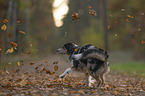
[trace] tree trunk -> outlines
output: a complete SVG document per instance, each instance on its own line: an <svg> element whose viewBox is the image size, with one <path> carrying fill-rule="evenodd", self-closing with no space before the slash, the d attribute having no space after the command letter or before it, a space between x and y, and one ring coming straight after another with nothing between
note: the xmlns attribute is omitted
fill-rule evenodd
<svg viewBox="0 0 145 96"><path fill-rule="evenodd" d="M16 34L16 25L17 13L17 1L14 1L13 8L13 16L12 25L13 29L12 32L12 36L11 40L14 42L16 42L16 37L17 39Z"/></svg>
<svg viewBox="0 0 145 96"><path fill-rule="evenodd" d="M26 9L26 21L25 25L26 23L25 27L26 37L30 36L29 35L29 30L30 18L30 8L28 6Z"/></svg>
<svg viewBox="0 0 145 96"><path fill-rule="evenodd" d="M109 50L108 37L108 25L107 12L107 0L99 0L100 6L100 14L103 20L104 34L104 40L105 50L108 51Z"/></svg>
<svg viewBox="0 0 145 96"><path fill-rule="evenodd" d="M7 31L5 33L5 52L8 48L8 44L7 46L8 42L8 35L10 23L11 20L10 20L12 9L13 0L9 0L8 11L7 18L8 22L7 23Z"/></svg>

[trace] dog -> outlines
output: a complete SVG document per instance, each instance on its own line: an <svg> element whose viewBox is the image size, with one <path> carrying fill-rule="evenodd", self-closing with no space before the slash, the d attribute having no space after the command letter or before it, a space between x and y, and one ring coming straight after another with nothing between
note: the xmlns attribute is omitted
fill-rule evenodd
<svg viewBox="0 0 145 96"><path fill-rule="evenodd" d="M68 57L72 65L72 67L65 70L65 72L58 77L63 78L64 78L66 74L70 73L74 71L77 72L81 72L85 73L86 81L86 86L90 85L89 80L89 76L93 77L96 81L98 81L97 87L100 87L104 82L105 81L105 77L104 77L110 70L110 68L108 62L108 58L109 56L107 52L90 44L87 44L80 47L77 45L73 43L68 43L64 44L61 48L60 47L57 51L58 54L68 54Z"/></svg>

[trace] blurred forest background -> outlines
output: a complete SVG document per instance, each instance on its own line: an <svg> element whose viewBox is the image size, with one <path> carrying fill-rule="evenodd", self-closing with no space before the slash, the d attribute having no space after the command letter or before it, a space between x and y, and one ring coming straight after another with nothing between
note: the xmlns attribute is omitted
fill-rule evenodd
<svg viewBox="0 0 145 96"><path fill-rule="evenodd" d="M106 37L104 37L106 33L104 22L106 21L108 38L107 43L109 47L109 53L118 52L120 56L123 52L127 54L123 56L131 56L135 60L143 60L145 56L145 13L145 0L108 0L106 4L107 10L103 10L106 0L0 0L0 26L6 24L7 30L0 30L0 58L4 56L10 54L5 54L8 49L12 47L9 43L10 41L18 44L17 51L15 48L13 54L19 54L17 55L27 54L29 50L32 53L44 53L44 51L51 53L55 53L55 50L67 42L73 42L79 45L88 44L92 44L101 48L105 49L105 45L104 40L106 40ZM90 16L89 11L89 5L97 12L97 16ZM78 13L80 19L76 20L72 20L72 15L74 12ZM63 8L64 6L65 10L60 10L57 14L53 13L60 8ZM61 21L56 21L57 17L61 18ZM4 18L8 20L8 22L3 22ZM19 31L25 32L25 35L20 33ZM105 13L108 15L105 18ZM65 16L58 16L63 14ZM56 22L59 24L57 26ZM115 57L118 55L114 56Z"/></svg>

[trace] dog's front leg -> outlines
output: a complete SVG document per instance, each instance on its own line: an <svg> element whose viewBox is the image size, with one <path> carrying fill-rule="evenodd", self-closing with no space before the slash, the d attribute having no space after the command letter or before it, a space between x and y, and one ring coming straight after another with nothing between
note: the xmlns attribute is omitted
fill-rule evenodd
<svg viewBox="0 0 145 96"><path fill-rule="evenodd" d="M71 68L67 68L64 73L59 76L60 78L64 78L66 74L73 72L72 71L72 69Z"/></svg>

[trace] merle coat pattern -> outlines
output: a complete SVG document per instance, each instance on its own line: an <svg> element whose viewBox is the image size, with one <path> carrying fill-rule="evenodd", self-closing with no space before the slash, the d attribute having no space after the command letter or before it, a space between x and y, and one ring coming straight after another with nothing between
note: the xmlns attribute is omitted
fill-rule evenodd
<svg viewBox="0 0 145 96"><path fill-rule="evenodd" d="M68 54L70 62L71 62L72 66L71 68L66 69L64 73L59 76L60 78L64 78L66 74L71 72L74 71L81 72L85 73L86 79L86 84L87 86L90 85L89 82L89 75L91 76L98 81L97 87L99 87L103 84L105 80L104 76L110 71L110 68L107 60L109 56L106 51L105 51L94 46L90 44L85 45L80 47L78 45L71 43L67 43L63 45L63 47L58 49L57 52L60 54Z"/></svg>

